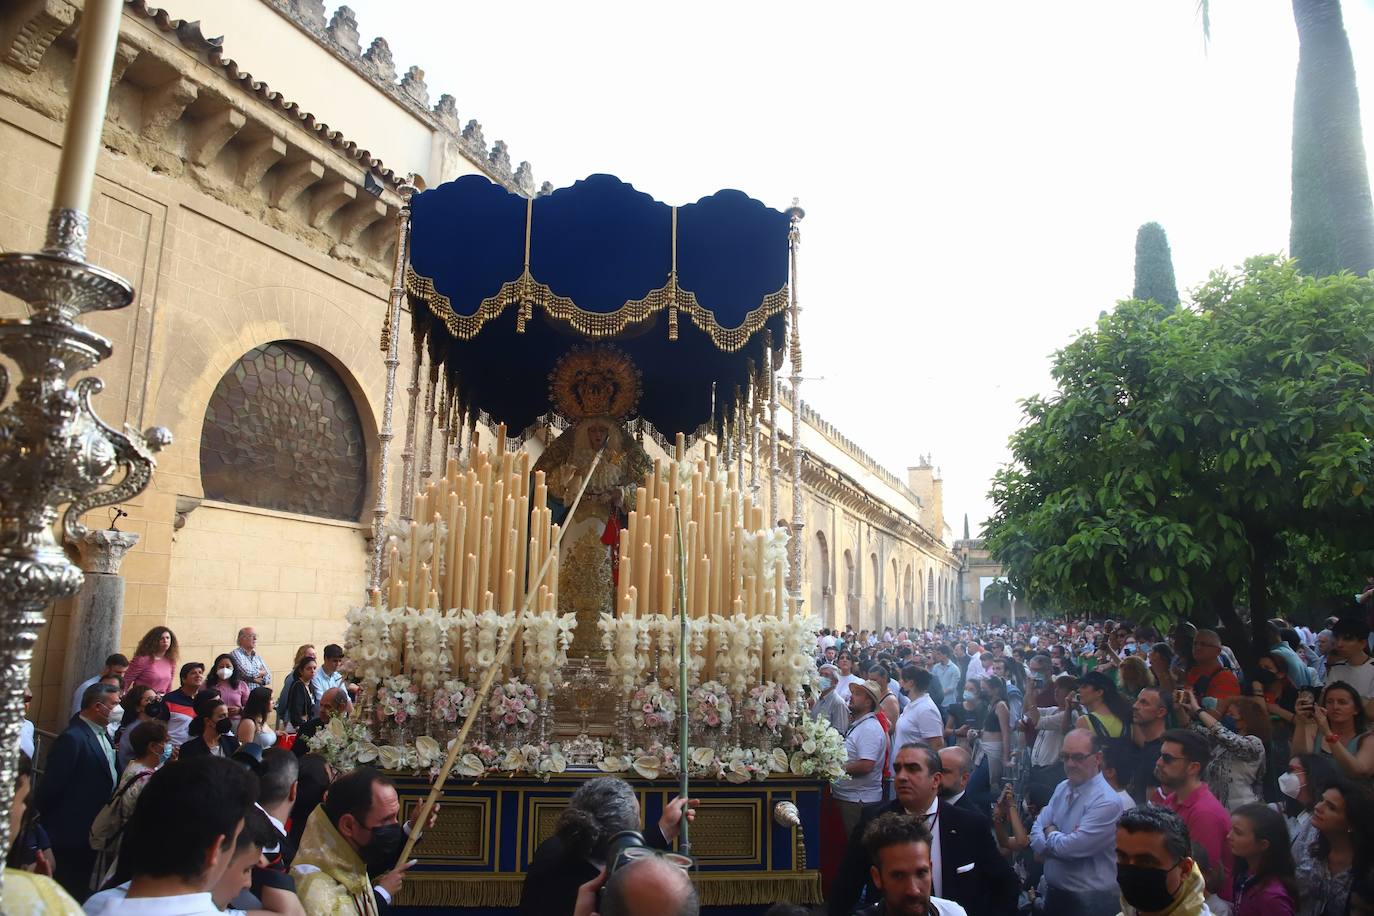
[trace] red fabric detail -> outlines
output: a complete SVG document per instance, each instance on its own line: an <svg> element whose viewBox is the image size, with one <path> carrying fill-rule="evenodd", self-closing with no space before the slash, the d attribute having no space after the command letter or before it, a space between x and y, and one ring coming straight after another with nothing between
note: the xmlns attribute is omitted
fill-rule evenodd
<svg viewBox="0 0 1374 916"><path fill-rule="evenodd" d="M600 541L611 548L612 577L613 585L618 585L619 577L619 536L621 528L619 513L613 511L608 519Z"/></svg>

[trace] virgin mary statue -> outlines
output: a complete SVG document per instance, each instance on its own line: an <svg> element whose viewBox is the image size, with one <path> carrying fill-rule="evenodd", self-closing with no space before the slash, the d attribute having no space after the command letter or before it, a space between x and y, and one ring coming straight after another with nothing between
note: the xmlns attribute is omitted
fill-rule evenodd
<svg viewBox="0 0 1374 916"><path fill-rule="evenodd" d="M613 558L626 511L652 465L644 450L625 429L622 421L636 409L640 391L639 375L629 357L615 347L599 345L575 348L558 362L550 376L550 398L556 410L573 424L542 453L534 469L544 471L550 496L565 512L572 504L599 450L603 452L574 515L561 520L565 530L559 557L559 611L575 613L578 622L570 652L573 657L601 655L597 625L600 613L613 611L614 584Z"/></svg>

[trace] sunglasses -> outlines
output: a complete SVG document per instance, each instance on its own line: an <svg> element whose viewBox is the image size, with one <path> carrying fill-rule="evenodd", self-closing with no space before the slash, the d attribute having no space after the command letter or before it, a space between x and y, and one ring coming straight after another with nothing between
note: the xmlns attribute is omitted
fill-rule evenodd
<svg viewBox="0 0 1374 916"><path fill-rule="evenodd" d="M667 863L687 871L691 870L695 863L691 857L677 853L663 851L642 846L628 848L622 851L617 862L617 868L633 861L653 856L657 856Z"/></svg>
<svg viewBox="0 0 1374 916"><path fill-rule="evenodd" d="M1186 761L1185 757L1169 754L1164 752L1160 752L1157 758L1166 765L1170 765L1175 762L1180 761Z"/></svg>
<svg viewBox="0 0 1374 916"><path fill-rule="evenodd" d="M1088 753L1061 753L1058 758L1065 763L1072 762L1076 764L1080 764L1096 756L1096 752Z"/></svg>

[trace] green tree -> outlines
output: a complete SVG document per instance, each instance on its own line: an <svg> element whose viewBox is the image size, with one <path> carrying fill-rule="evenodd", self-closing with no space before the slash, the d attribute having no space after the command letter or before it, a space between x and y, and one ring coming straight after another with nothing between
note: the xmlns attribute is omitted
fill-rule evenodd
<svg viewBox="0 0 1374 916"><path fill-rule="evenodd" d="M1353 56L1344 26L1340 0L1291 0L1299 41L1299 61L1295 88L1293 122L1290 251L1305 273L1321 277L1346 269L1362 275L1374 268L1374 210L1368 177ZM1210 0L1197 0L1205 41L1211 40Z"/></svg>
<svg viewBox="0 0 1374 916"><path fill-rule="evenodd" d="M1363 275L1374 268L1374 214L1363 144L1359 100L1353 58L1339 0L1292 0L1299 41L1299 57L1293 116L1290 251L1304 272L1320 277L1346 269Z"/></svg>
<svg viewBox="0 0 1374 916"><path fill-rule="evenodd" d="M1180 303L1169 244L1164 228L1159 223L1150 222L1139 226L1135 248L1135 277L1133 298L1142 301L1153 300L1172 309Z"/></svg>
<svg viewBox="0 0 1374 916"><path fill-rule="evenodd" d="M990 496L996 508L984 534L1020 596L1069 610L1111 610L1160 624L1189 615L1220 619L1243 651L1250 648L1235 605L1248 603L1254 634L1292 593L1291 583L1273 581L1274 571L1294 568L1294 551L1318 542L1327 563L1374 549L1374 485L1374 280L1344 274L1318 279L1300 276L1293 262L1257 257L1239 273L1216 272L1195 295L1195 307L1159 319L1157 306L1127 300L1055 357L1056 395L1025 401L1026 424L1011 439L1013 462L997 473Z"/></svg>

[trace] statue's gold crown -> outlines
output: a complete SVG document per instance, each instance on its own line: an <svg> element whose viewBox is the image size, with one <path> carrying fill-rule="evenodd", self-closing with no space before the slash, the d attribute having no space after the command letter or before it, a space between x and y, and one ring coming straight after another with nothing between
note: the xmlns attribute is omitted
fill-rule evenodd
<svg viewBox="0 0 1374 916"><path fill-rule="evenodd" d="M634 412L641 394L640 373L628 355L612 345L598 344L575 347L558 360L549 377L549 399L559 413L572 420L600 417L624 418Z"/></svg>

